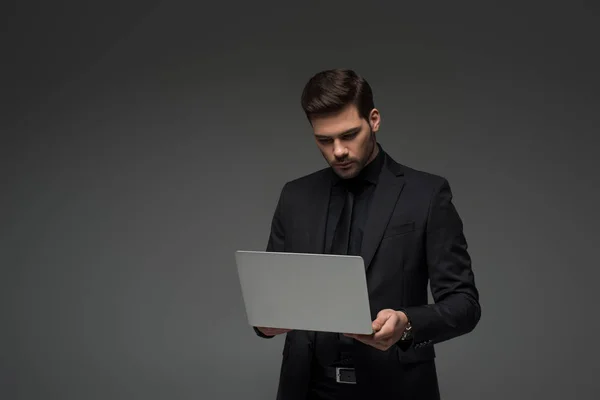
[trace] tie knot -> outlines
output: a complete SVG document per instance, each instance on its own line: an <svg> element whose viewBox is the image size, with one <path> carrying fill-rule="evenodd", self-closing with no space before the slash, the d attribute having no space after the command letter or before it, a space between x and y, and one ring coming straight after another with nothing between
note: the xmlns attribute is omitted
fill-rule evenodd
<svg viewBox="0 0 600 400"><path fill-rule="evenodd" d="M361 193L365 186L365 182L361 181L363 180L357 180L353 179L346 182L345 183L345 187L347 195L357 195Z"/></svg>

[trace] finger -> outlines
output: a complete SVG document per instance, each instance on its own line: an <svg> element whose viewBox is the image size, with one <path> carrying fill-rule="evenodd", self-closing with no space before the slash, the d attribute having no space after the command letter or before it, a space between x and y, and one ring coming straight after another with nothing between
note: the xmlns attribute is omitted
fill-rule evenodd
<svg viewBox="0 0 600 400"><path fill-rule="evenodd" d="M266 327L257 328L260 330L265 334L270 336L282 334L291 331L291 329L274 328Z"/></svg>
<svg viewBox="0 0 600 400"><path fill-rule="evenodd" d="M372 328L374 333L380 330L385 323L385 320L382 318L378 317L378 318L374 320L372 324Z"/></svg>
<svg viewBox="0 0 600 400"><path fill-rule="evenodd" d="M395 329L398 322L398 318L396 314L390 316L386 322L381 328L380 330L376 332L373 336L374 339L379 341L384 340L391 338L394 334Z"/></svg>
<svg viewBox="0 0 600 400"><path fill-rule="evenodd" d="M373 335L358 334L348 333L343 333L343 335L348 337L355 338L367 338Z"/></svg>
<svg viewBox="0 0 600 400"><path fill-rule="evenodd" d="M345 333L343 335L357 340L365 344L373 347L379 350L384 351L388 350L391 346L393 330L392 329L392 333L382 339L376 340L375 335L353 334ZM388 330L387 323L384 329Z"/></svg>
<svg viewBox="0 0 600 400"><path fill-rule="evenodd" d="M378 341L374 339L372 335L347 335L357 340L358 341L370 346L380 349L386 346L385 345L385 344Z"/></svg>
<svg viewBox="0 0 600 400"><path fill-rule="evenodd" d="M376 343L377 342L373 341L371 337L366 335L353 335L352 337L358 341L371 346L375 345Z"/></svg>
<svg viewBox="0 0 600 400"><path fill-rule="evenodd" d="M376 318L373 322L373 329L376 331L380 330L385 324L391 316L395 314L392 310L388 309L384 309L379 312Z"/></svg>

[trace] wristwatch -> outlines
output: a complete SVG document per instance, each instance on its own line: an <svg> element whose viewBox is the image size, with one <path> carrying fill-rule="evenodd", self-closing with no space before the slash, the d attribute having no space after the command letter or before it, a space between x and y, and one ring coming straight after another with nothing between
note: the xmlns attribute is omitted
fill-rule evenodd
<svg viewBox="0 0 600 400"><path fill-rule="evenodd" d="M403 341L407 341L412 340L413 337L412 332L412 326L410 321L408 321L406 326L401 336L400 340Z"/></svg>

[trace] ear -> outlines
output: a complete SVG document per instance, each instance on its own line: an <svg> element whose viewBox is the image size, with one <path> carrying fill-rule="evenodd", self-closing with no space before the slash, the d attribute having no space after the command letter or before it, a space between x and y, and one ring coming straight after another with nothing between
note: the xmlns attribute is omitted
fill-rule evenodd
<svg viewBox="0 0 600 400"><path fill-rule="evenodd" d="M373 132L377 132L379 129L381 121L381 117L379 111L375 108L373 109L372 109L369 115L369 123Z"/></svg>

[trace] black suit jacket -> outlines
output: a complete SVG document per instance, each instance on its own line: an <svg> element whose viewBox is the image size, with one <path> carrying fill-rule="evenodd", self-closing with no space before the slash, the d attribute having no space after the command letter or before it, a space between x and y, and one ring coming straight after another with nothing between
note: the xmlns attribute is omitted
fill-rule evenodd
<svg viewBox="0 0 600 400"><path fill-rule="evenodd" d="M479 294L476 288L461 220L452 202L452 193L448 182L445 178L413 169L398 163L385 153L385 161L372 200L365 228L361 254L365 262L372 318L382 309L404 310L412 323L414 340L410 348L403 350L397 345L384 352L356 341L354 357L358 383L355 390L364 392L366 398L375 398L380 395L401 399L438 400L439 396L434 345L474 330L480 318ZM327 168L286 183L281 192L273 217L267 251L310 253L323 253L332 171ZM279 400L306 400L313 358L313 332L296 330L286 334L277 396ZM428 281L435 303L428 304ZM256 329L258 336L266 337Z"/></svg>

